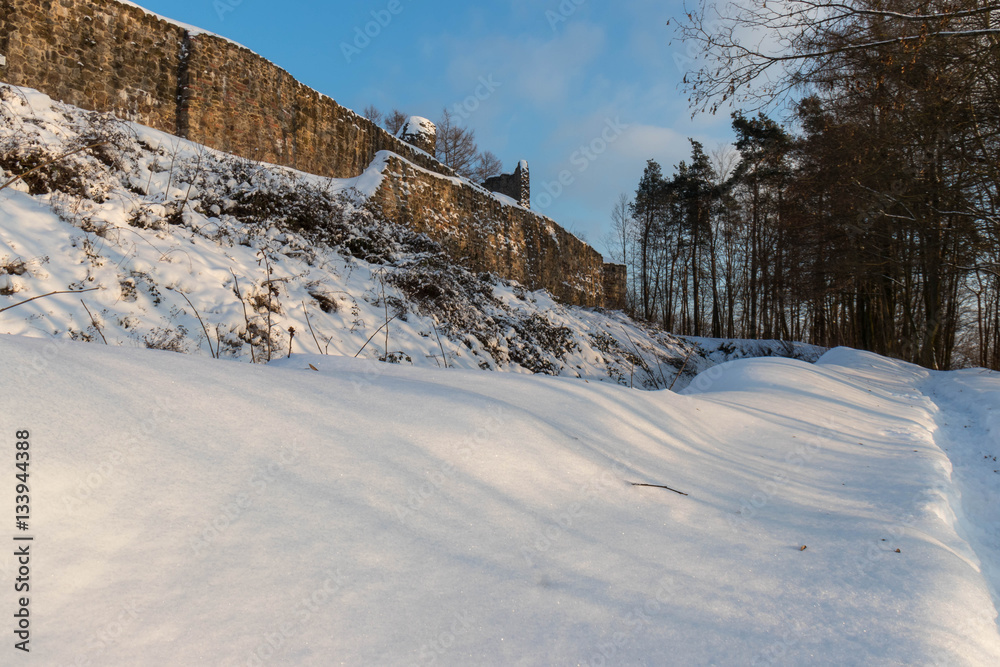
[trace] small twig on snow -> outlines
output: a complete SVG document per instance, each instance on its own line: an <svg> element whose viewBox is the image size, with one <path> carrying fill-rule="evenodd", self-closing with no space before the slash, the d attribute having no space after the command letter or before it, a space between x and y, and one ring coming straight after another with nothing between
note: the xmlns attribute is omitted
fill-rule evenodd
<svg viewBox="0 0 1000 667"><path fill-rule="evenodd" d="M250 324L246 307L246 304L242 296L237 277L232 268L230 268L232 276L233 274L236 293L241 302L242 307L245 320L247 337L249 339L251 335L250 328ZM253 343L251 338L250 343L252 363L256 363L254 348Z"/></svg>
<svg viewBox="0 0 1000 667"><path fill-rule="evenodd" d="M108 342L103 333L96 319L87 306L83 299L81 299L81 303L84 307L91 319L92 324L95 328L101 337L106 346Z"/></svg>
<svg viewBox="0 0 1000 667"><path fill-rule="evenodd" d="M380 331L388 325L392 321L396 319L400 315L398 314L393 316L373 333L359 351L354 356L356 359L360 354Z"/></svg>
<svg viewBox="0 0 1000 667"><path fill-rule="evenodd" d="M323 350L320 345L317 337L313 329L305 301L302 302L306 320L308 326L315 343L316 343L319 354L324 354Z"/></svg>
<svg viewBox="0 0 1000 667"><path fill-rule="evenodd" d="M447 359L439 333L437 327L436 317L433 328L438 342L445 368L449 368Z"/></svg>
<svg viewBox="0 0 1000 667"><path fill-rule="evenodd" d="M184 292L178 289L172 288L168 288L180 294L191 307L200 323L204 332L213 358L215 359L219 358L218 354L215 349L213 349L211 337L205 324L197 310ZM220 349L221 347L221 340L220 342Z"/></svg>
<svg viewBox="0 0 1000 667"><path fill-rule="evenodd" d="M0 309L0 313L4 312L33 301L39 299L54 295L83 293L102 289L99 287L80 290L75 290L55 291L45 294L36 296L6 307Z"/></svg>
<svg viewBox="0 0 1000 667"><path fill-rule="evenodd" d="M667 486L661 485L641 483L628 482L633 486L659 488L665 489L684 496L690 495Z"/></svg>
<svg viewBox="0 0 1000 667"><path fill-rule="evenodd" d="M675 377L667 391L672 390L677 381L685 369L694 351L693 347L688 353L682 366Z"/></svg>

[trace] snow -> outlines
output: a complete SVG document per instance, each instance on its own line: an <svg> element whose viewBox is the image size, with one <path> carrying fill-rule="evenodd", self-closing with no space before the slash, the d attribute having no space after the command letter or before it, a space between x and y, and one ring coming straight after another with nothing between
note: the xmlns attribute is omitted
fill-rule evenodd
<svg viewBox="0 0 1000 667"><path fill-rule="evenodd" d="M512 206L519 207L520 203L515 199L507 195L501 193L495 192L490 192L491 196L507 206Z"/></svg>
<svg viewBox="0 0 1000 667"><path fill-rule="evenodd" d="M32 649L39 664L327 665L332 664L874 664L996 664L1000 657L995 569L997 525L981 522L974 505L996 516L999 476L976 462L1000 411L1000 376L973 371L937 374L868 354L838 348L813 365L788 359L743 360L710 369L707 388L677 395L560 378L404 367L342 357L297 355L264 367L159 352L0 335L0 378L18 391L6 393L1 431L32 431ZM630 483L665 484L689 496ZM0 557L6 579L14 566L11 555Z"/></svg>
<svg viewBox="0 0 1000 667"><path fill-rule="evenodd" d="M22 181L0 192L0 309L0 355L5 443L20 429L31 432L31 648L40 665L610 664L981 665L1000 663L1000 375L979 369L940 374L866 353L780 342L677 338L612 312L559 305L546 293L440 266L431 245L364 212L363 200L379 188L389 153L356 179L321 179L270 165L240 161L135 124L121 124L112 167L86 151L64 160L43 193ZM108 121L34 93L0 88L0 141L30 156L61 154ZM278 220L283 211L324 204L325 193L344 194L339 245L318 240ZM389 278L410 277L456 294L436 313ZM277 357L270 364L254 358L271 288ZM10 582L16 565L12 548L0 554L0 577ZM381 328L389 304L400 310L387 344ZM11 474L0 480L0 496L14 500ZM268 214L239 214L257 196ZM68 287L79 292L21 301Z"/></svg>
<svg viewBox="0 0 1000 667"><path fill-rule="evenodd" d="M389 350L380 334L362 351L363 358L392 357L415 366L549 373L644 388L683 387L700 371L747 351L729 352L729 344L684 340L639 324L620 313L578 308L557 303L550 294L495 279L490 285L467 272L427 270L423 281L437 286L450 282L465 291L457 306L433 313L392 282L412 274L430 259L426 240L415 240L364 212L364 202L381 188L391 153L379 152L365 173L350 179L326 179L283 168L234 158L141 125L122 122L55 102L34 90L0 87L0 142L12 141L28 159L65 154L95 134L111 132L113 167L85 151L59 162L63 179L49 191L32 194L23 180L0 192L0 309L53 291L99 288L89 293L55 295L20 305L0 316L0 333L90 341L113 346L158 348L243 361L260 360L268 328L277 354L286 354L290 329L297 331L292 351L354 356L384 323L387 301L402 315L390 325ZM289 209L316 210L316 197L347 196L341 216L346 229L337 246L258 212L257 198L278 202L279 214ZM273 312L267 315L264 254L273 268ZM789 355L782 343L751 344L754 354ZM820 349L796 345L791 354L814 361ZM525 337L540 324L545 326L535 342ZM565 340L556 347L541 344L565 334ZM0 183L19 171L0 172ZM326 228L339 221L323 218Z"/></svg>
<svg viewBox="0 0 1000 667"><path fill-rule="evenodd" d="M402 138L408 135L419 136L423 135L436 136L436 126L433 122L426 118L418 116L410 116L396 134L396 138Z"/></svg>
<svg viewBox="0 0 1000 667"><path fill-rule="evenodd" d="M189 33L191 37L202 35L219 38L245 49L250 50L246 47L230 39L217 34L192 25L169 18L154 12L140 5L129 0L114 0L120 4L131 6L141 10L147 14L167 23L177 26Z"/></svg>

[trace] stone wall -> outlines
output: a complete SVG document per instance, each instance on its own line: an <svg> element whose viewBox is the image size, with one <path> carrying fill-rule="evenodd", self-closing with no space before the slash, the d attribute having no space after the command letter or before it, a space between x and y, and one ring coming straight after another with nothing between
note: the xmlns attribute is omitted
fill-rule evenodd
<svg viewBox="0 0 1000 667"><path fill-rule="evenodd" d="M294 79L289 73L242 46L214 35L200 34L189 38L178 131L187 138L232 153L321 175L342 178L354 178L366 169L379 151L390 150L429 170L453 176L452 170L368 120Z"/></svg>
<svg viewBox="0 0 1000 667"><path fill-rule="evenodd" d="M530 208L530 179L527 162L522 160L512 174L502 174L488 179L483 183L483 187L492 192L500 193L513 199L525 208Z"/></svg>
<svg viewBox="0 0 1000 667"><path fill-rule="evenodd" d="M138 8L106 0L0 0L0 52L7 62L0 70L0 79L10 84L38 89L58 100L87 109L105 111L167 132L176 132L178 78L185 32L181 27L161 21Z"/></svg>
<svg viewBox="0 0 1000 667"><path fill-rule="evenodd" d="M605 302L603 291L603 258L598 252L561 228L550 219L527 210L502 203L484 189L456 179L442 177L416 167L390 154L386 161L383 184L373 198L390 218L401 222L441 243L451 255L475 271L489 271L518 281L531 289L546 288L562 301L587 306L617 306Z"/></svg>
<svg viewBox="0 0 1000 667"><path fill-rule="evenodd" d="M433 156L436 152L437 129L435 124L428 119L416 116L410 116L395 135L399 139Z"/></svg>
<svg viewBox="0 0 1000 667"><path fill-rule="evenodd" d="M502 203L479 188L456 179L453 171L430 156L296 80L287 72L249 50L221 37L193 31L116 0L0 0L0 81L34 88L62 101L91 110L105 111L239 156L282 165L325 176L353 179L367 169L381 150L404 157L387 161L388 178L376 197L390 219L426 232L445 246L457 260L476 270L488 270L535 288L547 288L565 302L620 308L625 282L617 270L606 273L600 255L547 218ZM514 199L530 199L525 164Z"/></svg>
<svg viewBox="0 0 1000 667"><path fill-rule="evenodd" d="M627 306L627 266L619 264L606 263L603 268L603 279L604 301L606 307L624 310Z"/></svg>

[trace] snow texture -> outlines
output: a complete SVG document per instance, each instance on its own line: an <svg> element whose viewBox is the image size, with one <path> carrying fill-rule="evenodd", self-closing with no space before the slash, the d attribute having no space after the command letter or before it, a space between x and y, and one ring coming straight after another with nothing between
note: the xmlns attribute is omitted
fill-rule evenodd
<svg viewBox="0 0 1000 667"><path fill-rule="evenodd" d="M409 135L414 136L436 136L436 125L429 119L417 116L410 116L404 124L396 134L399 139Z"/></svg>
<svg viewBox="0 0 1000 667"><path fill-rule="evenodd" d="M12 458L14 433L30 431L32 658L43 665L667 665L828 665L1000 665L1000 375L983 370L938 373L862 352L779 343L678 338L639 324L620 313L560 306L548 294L453 267L430 240L389 224L364 205L380 182L385 157L357 179L329 180L227 156L136 125L60 105L37 93L0 87L0 182L39 167L0 192L0 311L0 428ZM11 548L0 554L0 576L9 583L19 566ZM0 476L0 497L14 500L14 475ZM43 166L46 160L101 140L102 144ZM78 293L24 300L71 288ZM740 359L762 355L808 358Z"/></svg>
<svg viewBox="0 0 1000 667"><path fill-rule="evenodd" d="M974 371L937 374L861 352L835 349L814 365L787 359L743 360L712 368L683 396L561 378L413 368L340 357L296 355L264 367L166 353L0 335L0 375L6 388L2 432L30 429L33 457L32 657L41 664L159 665L514 664L988 665L1000 662L996 601L998 479L982 452L995 452L1000 376ZM14 556L0 556L4 579L13 577ZM633 482L670 486L688 496ZM0 493L14 493L6 475Z"/></svg>

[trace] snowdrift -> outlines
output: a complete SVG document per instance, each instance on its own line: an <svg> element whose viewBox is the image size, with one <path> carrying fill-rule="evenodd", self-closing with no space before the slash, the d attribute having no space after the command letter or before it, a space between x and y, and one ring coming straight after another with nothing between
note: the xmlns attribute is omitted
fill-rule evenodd
<svg viewBox="0 0 1000 667"><path fill-rule="evenodd" d="M996 605L1000 493L997 456L1000 375L976 371L936 374L869 354L837 349L814 365L786 359L736 361L707 370L684 394L645 392L577 379L409 367L341 357L297 354L267 366L57 340L0 335L0 374L5 390L1 429L9 462L0 495L13 501L14 432L30 430L32 515L31 591L31 658L45 665L644 664L986 665L1000 662ZM14 577L13 548L0 561L4 580Z"/></svg>

